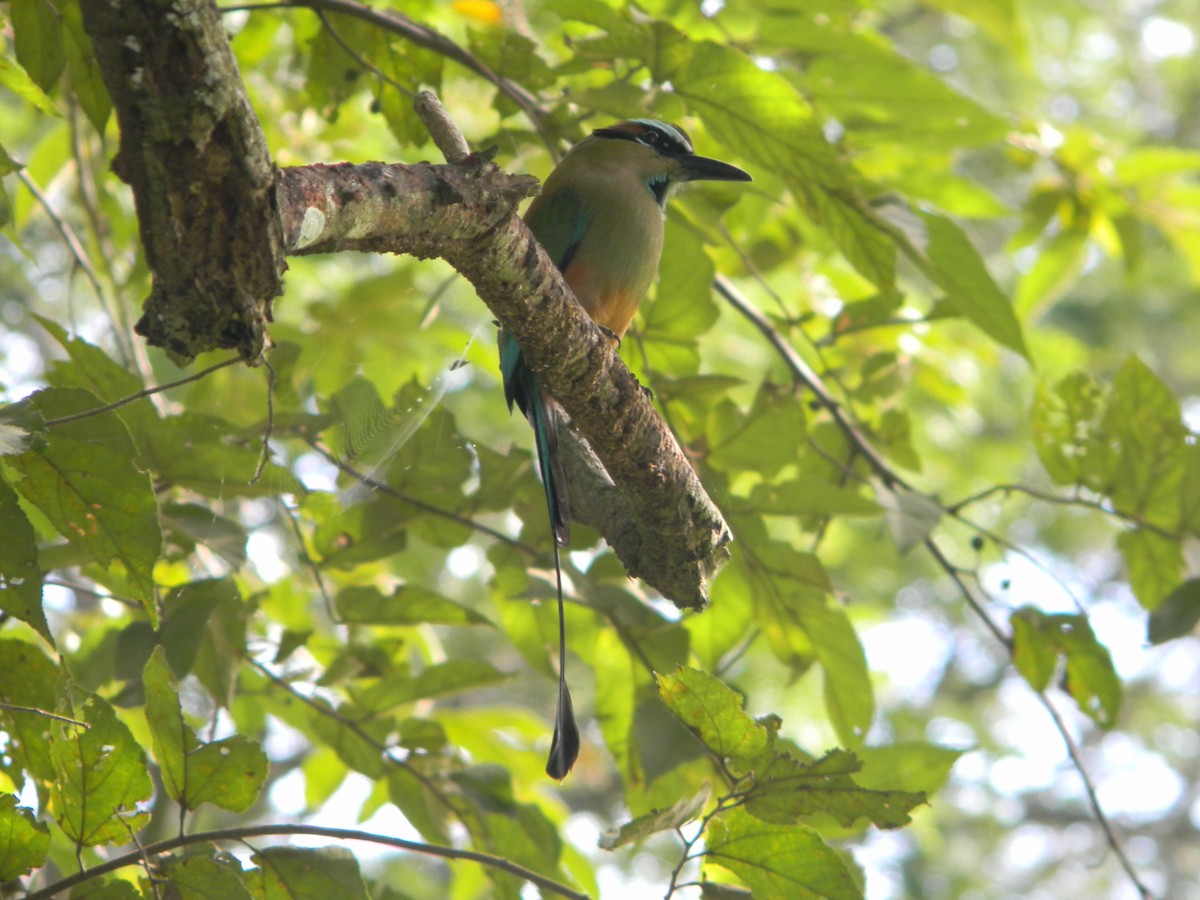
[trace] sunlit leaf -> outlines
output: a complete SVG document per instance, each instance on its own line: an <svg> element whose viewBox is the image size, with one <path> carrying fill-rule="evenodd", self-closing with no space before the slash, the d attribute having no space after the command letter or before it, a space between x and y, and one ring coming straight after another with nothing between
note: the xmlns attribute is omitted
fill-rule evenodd
<svg viewBox="0 0 1200 900"><path fill-rule="evenodd" d="M1108 651L1097 639L1086 616L1069 614L1047 615L1032 607L1024 607L1013 614L1014 642L1014 658L1021 673L1035 689L1042 690L1046 687L1060 656L1065 662L1063 685L1084 712L1103 728L1110 728L1116 723L1122 698L1122 686ZM1056 658L1052 663L1050 657L1052 651Z"/></svg>
<svg viewBox="0 0 1200 900"><path fill-rule="evenodd" d="M803 825L779 825L765 822L738 808L719 816L711 822L706 837L706 865L718 865L733 872L751 889L756 897L818 898L833 900L855 900L862 895L838 853L823 841L817 832Z"/></svg>
<svg viewBox="0 0 1200 900"><path fill-rule="evenodd" d="M796 614L800 624L808 634L824 673L824 690L825 706L840 743L854 748L864 740L874 714L874 694L863 648L844 610L820 599L797 604Z"/></svg>
<svg viewBox="0 0 1200 900"><path fill-rule="evenodd" d="M446 696L496 684L508 677L488 663L473 659L461 659L428 666L415 676L395 675L382 679L376 684L355 693L360 704L372 710L383 711L421 699Z"/></svg>
<svg viewBox="0 0 1200 900"><path fill-rule="evenodd" d="M997 342L1024 356L1028 356L1020 326L1009 301L999 289L975 248L960 228L947 218L925 211L921 215L926 225L928 241L925 251L932 267L931 277L946 294L947 299L955 309Z"/></svg>
<svg viewBox="0 0 1200 900"><path fill-rule="evenodd" d="M710 674L684 667L674 673L657 676L660 696L674 714L700 737L701 741L720 757L736 759L752 757L764 748L768 737L767 731L742 710L743 698Z"/></svg>
<svg viewBox="0 0 1200 900"><path fill-rule="evenodd" d="M7 89L43 113L50 115L58 115L53 103L21 64L5 53L0 55L0 86Z"/></svg>
<svg viewBox="0 0 1200 900"><path fill-rule="evenodd" d="M867 789L857 784L853 776L861 769L861 763L851 752L834 749L816 761L807 762L786 754L781 754L755 771L756 783L747 796L746 810L758 819L779 824L795 823L818 814L827 814L847 828L864 819L881 828L895 828L910 823L909 811L926 800L923 793Z"/></svg>
<svg viewBox="0 0 1200 900"><path fill-rule="evenodd" d="M640 841L650 835L663 831L676 829L695 819L711 799L712 793L711 785L707 784L700 792L693 796L684 798L667 809L646 814L611 829L601 836L600 845L602 849L612 850L620 846Z"/></svg>
<svg viewBox="0 0 1200 900"><path fill-rule="evenodd" d="M50 752L55 778L50 794L50 812L69 839L80 846L94 846L107 843L123 843L149 821L149 813L138 811L138 806L151 798L153 788L143 753L125 724L117 718L111 706L99 696L90 693L78 704L63 696L56 711L87 726L56 720L51 727Z"/></svg>
<svg viewBox="0 0 1200 900"><path fill-rule="evenodd" d="M259 746L245 736L239 735L208 743L199 741L183 716L178 696L179 686L167 664L164 650L157 648L146 665L144 680L146 716L154 743L155 757L161 771L165 788L185 809L195 809L205 802L233 812L242 812L251 806L258 797L267 774L267 758Z"/></svg>
<svg viewBox="0 0 1200 900"><path fill-rule="evenodd" d="M45 824L37 821L29 809L17 805L17 798L10 794L0 794L0 881L8 881L27 874L33 869L44 865L50 845L50 834Z"/></svg>
<svg viewBox="0 0 1200 900"><path fill-rule="evenodd" d="M1043 618L1041 613L1028 607L1014 611L1010 618L1013 644L1013 660L1019 672L1035 690L1043 690L1049 685L1058 665L1058 650L1051 636L1042 628Z"/></svg>
<svg viewBox="0 0 1200 900"><path fill-rule="evenodd" d="M116 560L123 564L129 584L153 623L157 618L152 569L161 549L157 505L148 476L135 467L135 448L123 423L115 417L100 415L54 426L44 446L8 460L25 477L16 486L24 497L41 511L68 540L85 550L96 563L106 569ZM89 392L72 388L50 388L38 392L22 403L40 412L48 422L103 405Z"/></svg>
<svg viewBox="0 0 1200 900"><path fill-rule="evenodd" d="M1148 610L1155 610L1180 583L1184 569L1184 560L1182 547L1179 541L1145 529L1121 532L1117 539L1117 545L1126 563L1130 586L1141 605Z"/></svg>
<svg viewBox="0 0 1200 900"><path fill-rule="evenodd" d="M54 712L56 706L55 685L59 678L59 670L46 654L33 644L13 639L2 639L0 643L0 703L25 709L19 710L0 707L0 723L8 737L7 752L0 756L0 769L16 784L22 783L22 771L31 773L46 786L53 782L55 772L50 753L51 719L34 711Z"/></svg>
<svg viewBox="0 0 1200 900"><path fill-rule="evenodd" d="M737 50L714 43L697 42L691 64L673 80L675 90L701 118L711 133L754 169L760 167L786 178L794 195L814 221L825 228L850 262L866 277L879 286L889 286L894 278L895 248L853 199L854 188L806 102L781 74L765 70Z"/></svg>

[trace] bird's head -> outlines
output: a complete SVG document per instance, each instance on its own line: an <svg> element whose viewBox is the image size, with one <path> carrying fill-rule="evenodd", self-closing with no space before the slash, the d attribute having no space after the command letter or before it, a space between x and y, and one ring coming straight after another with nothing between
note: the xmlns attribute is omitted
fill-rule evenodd
<svg viewBox="0 0 1200 900"><path fill-rule="evenodd" d="M632 167L661 205L665 205L674 188L685 182L699 180L732 181L752 181L751 176L740 168L718 160L695 155L689 136L682 128L656 119L632 119L594 130L590 141L597 152L618 161L620 165Z"/></svg>

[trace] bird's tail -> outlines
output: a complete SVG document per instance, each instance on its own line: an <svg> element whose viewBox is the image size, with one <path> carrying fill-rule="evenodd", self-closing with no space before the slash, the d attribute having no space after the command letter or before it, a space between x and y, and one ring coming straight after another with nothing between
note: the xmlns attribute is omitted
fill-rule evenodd
<svg viewBox="0 0 1200 900"><path fill-rule="evenodd" d="M566 481L559 450L557 404L533 384L530 420L534 430L540 472L545 491L550 522L557 547L569 546L570 505L566 489Z"/></svg>

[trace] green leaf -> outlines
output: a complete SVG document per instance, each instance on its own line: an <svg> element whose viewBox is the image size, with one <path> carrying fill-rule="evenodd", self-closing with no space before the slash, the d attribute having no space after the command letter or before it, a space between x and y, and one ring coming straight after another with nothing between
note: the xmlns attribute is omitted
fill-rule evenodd
<svg viewBox="0 0 1200 900"><path fill-rule="evenodd" d="M100 567L108 569L115 560L123 565L130 590L140 600L152 623L157 622L153 569L161 548L157 503L148 476L135 467L136 450L122 421L113 415L100 415L52 427L45 446L9 459L10 465L25 476L17 486L24 498L38 508L66 539L85 551ZM71 388L50 388L37 392L19 405L38 411L48 421L101 406L99 400L87 391Z"/></svg>
<svg viewBox="0 0 1200 900"><path fill-rule="evenodd" d="M698 237L673 219L668 219L665 228L664 248L654 300L642 307L642 319L646 341L688 341L708 331L718 321L718 309L713 299L713 280L715 269Z"/></svg>
<svg viewBox="0 0 1200 900"><path fill-rule="evenodd" d="M17 798L10 794L0 794L0 884L25 875L33 869L44 865L50 845L49 831L45 824L37 821L31 810L17 805Z"/></svg>
<svg viewBox="0 0 1200 900"><path fill-rule="evenodd" d="M247 549L248 535L245 528L237 522L219 515L213 509L199 504L187 503L164 504L161 511L162 521L169 537L185 551L190 552L199 546L205 546L223 559L234 569L239 569L247 563Z"/></svg>
<svg viewBox="0 0 1200 900"><path fill-rule="evenodd" d="M253 877L244 872L237 860L226 854L220 856L203 854L196 852L177 859L168 858L163 872L169 884L176 890L169 895L183 900L252 900L253 896L246 882Z"/></svg>
<svg viewBox="0 0 1200 900"><path fill-rule="evenodd" d="M602 849L611 850L624 845L640 841L653 834L678 828L694 820L708 803L712 795L711 783L706 782L703 788L693 796L686 797L664 810L654 810L608 830L600 838L599 845Z"/></svg>
<svg viewBox="0 0 1200 900"><path fill-rule="evenodd" d="M342 900L370 900L356 860L350 851L341 847L330 847L311 849L283 846L277 846L258 851L250 858L259 868L253 887L254 896L263 900L328 900L333 897ZM253 880L256 873L250 872L248 876Z"/></svg>
<svg viewBox="0 0 1200 900"><path fill-rule="evenodd" d="M0 542L0 612L7 613L30 625L50 643L54 644L42 606L43 574L38 564L38 550L36 534L21 508L16 494L0 474L0 534L3 538Z"/></svg>
<svg viewBox="0 0 1200 900"><path fill-rule="evenodd" d="M181 675L194 674L220 706L228 706L231 702L240 666L245 658L248 611L235 581L231 579L207 579L184 584L172 590L163 603L165 617L156 640L163 646L172 670ZM140 665L136 678L141 676Z"/></svg>
<svg viewBox="0 0 1200 900"><path fill-rule="evenodd" d="M1148 610L1154 611L1179 584L1184 566L1182 547L1179 541L1144 529L1121 532L1117 539L1117 545L1125 559L1128 572L1130 586L1141 605Z"/></svg>
<svg viewBox="0 0 1200 900"><path fill-rule="evenodd" d="M798 451L807 437L804 412L791 394L768 381L763 381L751 409L745 413L731 400L727 399L715 405L708 418L708 426L711 464L726 471L748 470L758 472L765 478L772 478L785 466L795 463Z"/></svg>
<svg viewBox="0 0 1200 900"><path fill-rule="evenodd" d="M388 597L374 587L356 586L343 589L337 596L336 605L341 620L347 624L410 625L428 624L461 625L490 624L484 616L435 592L416 585L402 585Z"/></svg>
<svg viewBox="0 0 1200 900"><path fill-rule="evenodd" d="M797 604L796 611L797 619L808 635L824 673L824 696L825 706L840 743L849 746L858 746L865 738L874 714L874 693L864 651L845 611L827 602L825 597Z"/></svg>
<svg viewBox="0 0 1200 900"><path fill-rule="evenodd" d="M805 826L772 824L758 819L741 809L734 809L713 819L706 833L705 866L718 865L734 873L751 889L755 897L800 900L824 898L828 900L857 900L862 894L838 853L823 841L817 832Z"/></svg>
<svg viewBox="0 0 1200 900"><path fill-rule="evenodd" d="M1097 641L1086 616L1069 614L1047 615L1032 607L1022 607L1011 616L1014 635L1014 658L1021 673L1036 690L1044 690L1056 665L1048 657L1052 647L1056 655L1065 659L1064 685L1081 709L1102 728L1110 728L1116 723L1122 696L1122 687L1106 648Z"/></svg>
<svg viewBox="0 0 1200 900"><path fill-rule="evenodd" d="M674 89L700 117L711 134L749 164L752 176L758 167L783 177L797 200L813 220L824 228L856 269L879 287L890 287L895 277L895 247L868 215L866 204L856 201L856 189L821 130L805 98L779 73L765 70L744 53L724 45L705 41L694 44L691 64L672 81Z"/></svg>
<svg viewBox="0 0 1200 900"><path fill-rule="evenodd" d="M752 489L747 504L749 509L767 515L798 516L833 516L837 515L852 516L877 515L882 511L880 504L856 488L841 486L817 479L801 476L794 479L776 484L759 483Z"/></svg>
<svg viewBox="0 0 1200 900"><path fill-rule="evenodd" d="M1074 226L1057 233L1039 249L1035 262L1022 276L1018 284L1013 302L1014 308L1026 321L1032 320L1047 308L1074 284L1087 258L1086 252L1089 242L1089 230L1085 227Z"/></svg>
<svg viewBox="0 0 1200 900"><path fill-rule="evenodd" d="M429 774L421 771L421 759L412 759L407 767L391 767L387 773L388 798L420 834L425 839L435 843L449 843L448 822L449 813L443 799L432 790Z"/></svg>
<svg viewBox="0 0 1200 900"><path fill-rule="evenodd" d="M61 675L59 669L43 651L32 643L8 638L0 640L0 703L36 710L53 711L56 706L55 685ZM6 752L0 755L0 769L16 784L22 783L26 771L44 785L53 783L55 770L50 756L51 719L38 713L0 708L0 729L8 735Z"/></svg>
<svg viewBox="0 0 1200 900"><path fill-rule="evenodd" d="M48 115L57 116L57 112L52 101L37 84L21 64L4 52L0 57L0 87L6 88L35 108Z"/></svg>
<svg viewBox="0 0 1200 900"><path fill-rule="evenodd" d="M954 309L999 343L1028 358L1020 326L1009 301L995 283L974 246L959 227L949 219L931 212L921 212L927 235L926 255L932 267L931 278L946 294L947 299Z"/></svg>
<svg viewBox="0 0 1200 900"><path fill-rule="evenodd" d="M867 746L856 748L855 753L862 762L862 769L854 775L854 782L864 788L876 790L897 790L932 794L944 786L955 763L966 751L918 742L901 742L882 746Z"/></svg>
<svg viewBox="0 0 1200 900"><path fill-rule="evenodd" d="M183 717L178 695L179 687L166 661L165 651L159 646L152 654L144 669L145 712L165 789L186 809L192 810L207 802L233 812L244 812L258 797L267 774L268 760L258 744L241 735L209 743L200 742Z"/></svg>
<svg viewBox="0 0 1200 900"><path fill-rule="evenodd" d="M376 712L386 711L417 700L444 696L494 685L509 677L485 661L467 658L428 666L414 677L399 675L390 676L365 689L350 691L359 705Z"/></svg>
<svg viewBox="0 0 1200 900"><path fill-rule="evenodd" d="M61 20L57 9L47 0L11 0L9 12L13 28L13 37L17 58L33 80L44 91L48 93L57 81L65 65Z"/></svg>
<svg viewBox="0 0 1200 900"><path fill-rule="evenodd" d="M1076 372L1060 380L1052 390L1042 384L1038 385L1031 416L1031 425L1037 452L1048 474L1059 484L1086 484L1099 492L1108 479L1107 443L1100 431L1100 420L1106 400L1104 392L1087 373Z"/></svg>
<svg viewBox="0 0 1200 900"><path fill-rule="evenodd" d="M1043 629L1044 616L1038 611L1028 606L1013 612L1010 617L1013 645L1013 661L1018 671L1035 690L1042 691L1049 685L1058 665L1058 648L1051 636Z"/></svg>
<svg viewBox="0 0 1200 900"><path fill-rule="evenodd" d="M768 739L768 732L743 711L743 698L713 676L692 668L680 667L675 673L657 676L659 693L663 701L674 714L699 737L701 741L723 759L745 759L755 756L765 747Z"/></svg>
<svg viewBox="0 0 1200 900"><path fill-rule="evenodd" d="M1148 621L1148 641L1152 644L1160 644L1191 633L1200 621L1200 579L1192 578L1179 585L1150 613Z"/></svg>
<svg viewBox="0 0 1200 900"><path fill-rule="evenodd" d="M787 824L819 814L827 814L844 827L849 827L863 817L880 828L898 828L911 822L908 812L925 801L925 793L867 789L857 784L852 776L860 770L861 764L853 753L841 749L830 751L816 761L805 762L789 754L780 754L756 771L757 781L747 797L746 810L758 819L778 824Z"/></svg>
<svg viewBox="0 0 1200 900"><path fill-rule="evenodd" d="M332 715L312 710L309 715L308 726L321 741L335 752L340 760L349 768L362 773L372 780L381 778L387 771L383 759L387 740L396 727L392 717L374 715L349 703L344 703L335 710ZM318 699L317 706L325 706Z"/></svg>
<svg viewBox="0 0 1200 900"><path fill-rule="evenodd" d="M1181 511L1180 497L1186 470L1186 448L1191 437L1182 422L1179 403L1166 384L1136 356L1129 356L1114 379L1111 402L1105 412L1102 427L1116 447L1116 464L1111 473L1111 482L1105 489L1118 509L1136 514L1169 530L1177 527Z"/></svg>
<svg viewBox="0 0 1200 900"><path fill-rule="evenodd" d="M50 793L50 811L69 840L81 846L95 846L108 843L126 844L131 832L136 833L150 820L149 813L136 812L137 805L150 799L153 789L143 752L124 723L117 719L112 707L99 695L89 694L77 705L65 693L71 690L67 686L57 708L59 714L87 723L86 727L56 720L51 727L50 755L55 776Z"/></svg>
<svg viewBox="0 0 1200 900"><path fill-rule="evenodd" d="M286 467L268 462L257 481L252 481L260 463L261 447L259 433L249 438L229 422L216 417L193 412L186 412L181 415L168 417L155 424L148 434L141 436L144 463L161 481L194 491L204 496L217 499L240 497L272 497L283 492L304 496L305 488Z"/></svg>
<svg viewBox="0 0 1200 900"><path fill-rule="evenodd" d="M1066 686L1080 708L1102 728L1111 728L1116 724L1122 697L1122 685L1106 648L1098 642L1085 616L1070 616L1060 627L1059 640L1066 658Z"/></svg>
<svg viewBox="0 0 1200 900"><path fill-rule="evenodd" d="M80 9L77 2L66 2L61 6L64 37L63 42L71 86L85 114L99 133L103 135L112 106L91 41L83 27Z"/></svg>

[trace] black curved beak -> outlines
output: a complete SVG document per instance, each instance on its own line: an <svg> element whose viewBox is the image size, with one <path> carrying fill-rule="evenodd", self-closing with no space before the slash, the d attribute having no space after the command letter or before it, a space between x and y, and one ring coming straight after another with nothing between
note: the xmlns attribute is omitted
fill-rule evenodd
<svg viewBox="0 0 1200 900"><path fill-rule="evenodd" d="M684 157L681 161L682 173L686 181L700 180L733 181L749 182L753 179L748 173L737 167L719 160L694 155Z"/></svg>

